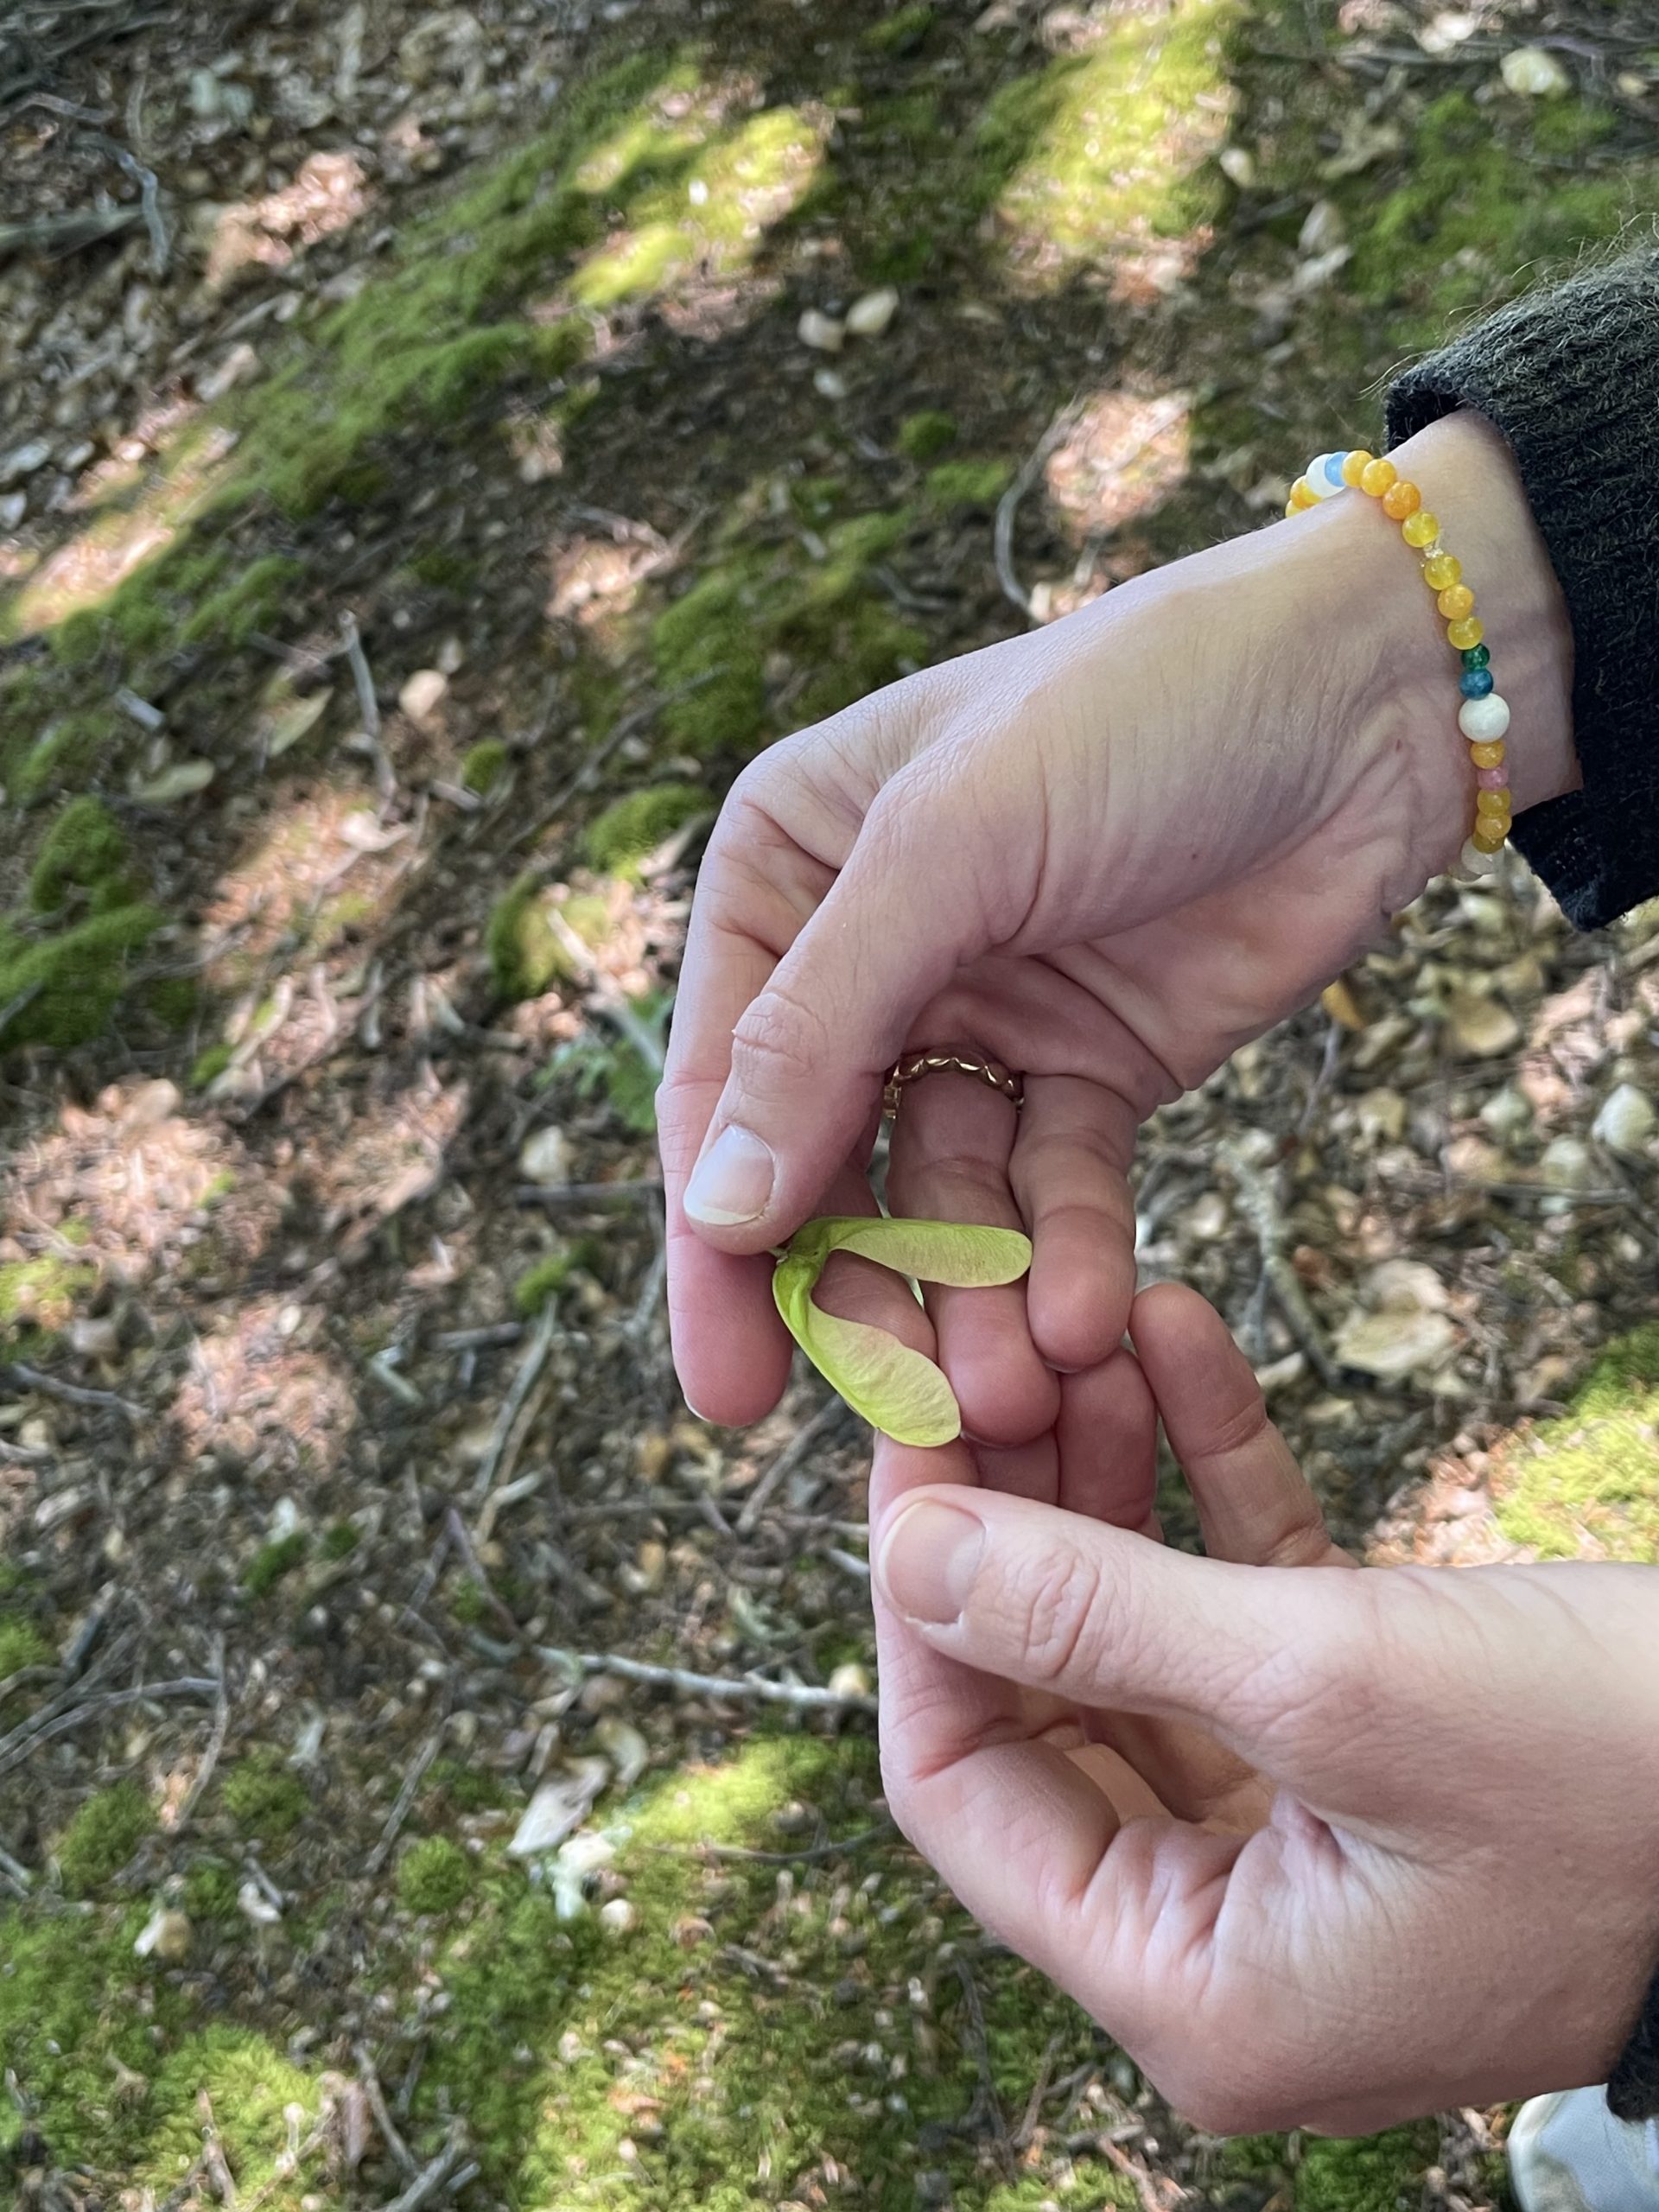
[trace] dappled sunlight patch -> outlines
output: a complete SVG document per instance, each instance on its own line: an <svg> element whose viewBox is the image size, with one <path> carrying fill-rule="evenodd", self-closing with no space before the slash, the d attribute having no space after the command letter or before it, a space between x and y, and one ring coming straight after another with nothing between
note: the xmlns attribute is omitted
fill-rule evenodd
<svg viewBox="0 0 1659 2212"><path fill-rule="evenodd" d="M665 565L671 555L659 538L653 545L646 537L579 536L559 543L550 555L551 585L546 608L550 620L569 621L584 630L605 630L635 606L643 581Z"/></svg>
<svg viewBox="0 0 1659 2212"><path fill-rule="evenodd" d="M384 1223L436 1190L444 1179L446 1155L466 1116L472 1093L464 1081L444 1085L428 1066L423 1077L387 1100L363 1098L334 1101L327 1144L318 1144L308 1160L308 1179L322 1210L324 1229L341 1257L348 1261L361 1250Z"/></svg>
<svg viewBox="0 0 1659 2212"><path fill-rule="evenodd" d="M276 270L287 267L300 252L344 229L370 212L375 204L362 163L353 153L342 150L309 154L289 184L255 200L226 206L219 213L207 256L206 282L211 289L219 289L251 264Z"/></svg>
<svg viewBox="0 0 1659 2212"><path fill-rule="evenodd" d="M415 832L389 836L378 828L360 792L323 784L272 808L259 841L222 874L204 904L201 933L209 955L206 973L219 988L238 988L284 941L296 954L327 951L343 930L384 918L396 886L415 858Z"/></svg>
<svg viewBox="0 0 1659 2212"><path fill-rule="evenodd" d="M1189 399L1184 395L1145 396L1122 391L1103 392L1084 404L1046 462L1045 484L1054 514L1074 540L1081 543L1155 511L1184 483L1190 466Z"/></svg>
<svg viewBox="0 0 1659 2212"><path fill-rule="evenodd" d="M588 255L572 277L570 296L582 306L601 310L670 295L694 269L704 278L729 278L750 265L767 232L789 213L805 194L823 161L828 122L797 108L771 108L722 130L695 158L630 207L627 227Z"/></svg>
<svg viewBox="0 0 1659 2212"><path fill-rule="evenodd" d="M217 1231L251 1257L271 1235L280 1214L280 1194L265 1179L252 1173L239 1142L216 1118L188 1115L171 1083L130 1081L107 1088L92 1107L65 1106L57 1129L14 1153L0 1185L0 1204L16 1238L33 1238L66 1262L131 1284L168 1273L206 1232L210 1217Z"/></svg>
<svg viewBox="0 0 1659 2212"><path fill-rule="evenodd" d="M289 1300L274 1298L241 1301L215 1310L213 1328L196 1337L188 1368L169 1410L171 1420L189 1452L229 1453L255 1471L329 1472L338 1465L357 1414L351 1379L330 1355L314 1343L321 1317Z"/></svg>
<svg viewBox="0 0 1659 2212"><path fill-rule="evenodd" d="M993 149L1003 136L1024 129L1028 113L1041 117L1035 137L1001 192L994 211L1014 274L1034 289L1052 288L1078 270L1103 270L1122 296L1136 299L1166 291L1190 272L1208 238L1212 195L1198 173L1225 137L1232 103L1219 46L1232 10L1231 0L1171 0L1131 11L1095 10L1074 28L1070 51L997 94L982 120L981 136Z"/></svg>
<svg viewBox="0 0 1659 2212"><path fill-rule="evenodd" d="M0 627L17 636L48 630L79 613L92 613L111 598L119 587L168 546L207 504L226 480L226 461L236 442L232 432L218 429L184 442L162 458L131 504L111 497L107 506L101 505L84 528L35 568L9 608L0 605Z"/></svg>

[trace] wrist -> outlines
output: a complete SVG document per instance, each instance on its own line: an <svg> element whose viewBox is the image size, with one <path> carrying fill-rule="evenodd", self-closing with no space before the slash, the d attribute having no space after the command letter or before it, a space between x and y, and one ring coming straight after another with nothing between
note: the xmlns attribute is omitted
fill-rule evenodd
<svg viewBox="0 0 1659 2212"><path fill-rule="evenodd" d="M1323 579L1321 595L1355 610L1347 629L1351 725L1363 750L1391 760L1408 790L1401 872L1405 899L1454 864L1474 818L1475 779L1458 721L1459 664L1411 550L1371 498L1349 493L1297 518L1302 552ZM1497 689L1511 709L1505 762L1516 815L1579 785L1572 731L1573 636L1565 603L1505 442L1481 416L1461 412L1442 418L1389 454L1401 475L1417 484L1475 592Z"/></svg>

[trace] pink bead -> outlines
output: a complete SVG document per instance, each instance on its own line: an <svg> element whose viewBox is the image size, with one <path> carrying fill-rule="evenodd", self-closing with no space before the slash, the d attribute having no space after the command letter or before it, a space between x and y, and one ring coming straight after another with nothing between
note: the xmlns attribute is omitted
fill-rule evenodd
<svg viewBox="0 0 1659 2212"><path fill-rule="evenodd" d="M1508 784L1509 772L1505 766L1501 766L1482 770L1478 772L1477 782L1479 788L1486 790L1497 790L1504 788Z"/></svg>

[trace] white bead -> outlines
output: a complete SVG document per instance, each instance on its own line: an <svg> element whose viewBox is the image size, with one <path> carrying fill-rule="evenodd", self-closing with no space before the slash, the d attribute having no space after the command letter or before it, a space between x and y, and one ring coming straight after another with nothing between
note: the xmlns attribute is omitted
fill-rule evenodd
<svg viewBox="0 0 1659 2212"><path fill-rule="evenodd" d="M1511 716L1509 703L1499 695L1493 691L1482 697L1466 700L1459 711L1459 727L1471 743L1489 742L1503 738L1510 726Z"/></svg>
<svg viewBox="0 0 1659 2212"><path fill-rule="evenodd" d="M1305 472L1305 479L1316 500L1323 501L1346 487L1339 484L1332 484L1325 473L1325 465L1333 456L1325 452L1316 456L1309 463Z"/></svg>
<svg viewBox="0 0 1659 2212"><path fill-rule="evenodd" d="M1471 840L1465 842L1460 858L1460 869L1465 874L1479 877L1490 876L1498 870L1499 855L1481 851Z"/></svg>

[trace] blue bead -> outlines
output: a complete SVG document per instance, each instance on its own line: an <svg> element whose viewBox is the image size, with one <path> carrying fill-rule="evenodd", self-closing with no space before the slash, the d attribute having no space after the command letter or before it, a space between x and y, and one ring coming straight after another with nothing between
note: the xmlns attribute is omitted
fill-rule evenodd
<svg viewBox="0 0 1659 2212"><path fill-rule="evenodd" d="M1465 699L1483 698L1493 690L1493 677L1489 667L1466 670L1459 678L1459 691Z"/></svg>
<svg viewBox="0 0 1659 2212"><path fill-rule="evenodd" d="M1332 453L1326 460L1324 473L1327 480L1334 486L1342 486L1344 482L1342 469L1347 455L1346 450Z"/></svg>

